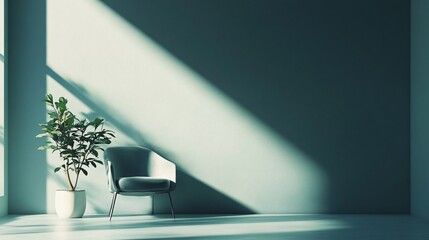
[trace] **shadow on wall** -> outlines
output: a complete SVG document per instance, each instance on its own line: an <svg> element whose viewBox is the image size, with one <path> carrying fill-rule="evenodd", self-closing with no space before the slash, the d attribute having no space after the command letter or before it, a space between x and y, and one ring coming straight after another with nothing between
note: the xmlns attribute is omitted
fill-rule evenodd
<svg viewBox="0 0 429 240"><path fill-rule="evenodd" d="M64 88L89 107L94 112L93 116L86 116L91 118L98 114L99 115L106 119L117 128L137 143L142 145L147 146L155 150L160 150L156 147L151 145L143 136L140 132L125 120L123 119L118 119L119 116L117 116L108 112L109 107L102 104L91 99L91 97L84 87L72 82L65 79L52 69L48 65L47 70L47 75L53 79Z"/></svg>
<svg viewBox="0 0 429 240"><path fill-rule="evenodd" d="M40 143L35 137L40 131L38 124L46 121L46 110L43 100L46 93L46 9L47 5L45 0L26 1L16 0L7 2L7 56L7 100L7 122L6 129L7 141L6 141L8 160L8 198L9 214L27 214L46 213L46 152L36 151Z"/></svg>
<svg viewBox="0 0 429 240"><path fill-rule="evenodd" d="M189 175L181 169L177 169L177 187L172 193L173 202L175 211L179 213L196 214L248 214L255 213L254 211L219 191L216 190L199 180ZM169 206L167 194L154 195L155 214L162 213L169 213L170 209Z"/></svg>
<svg viewBox="0 0 429 240"><path fill-rule="evenodd" d="M235 100L286 139L290 140L319 164L328 177L327 207L325 211L336 213L409 213L409 62L409 7L406 1L344 1L340 0L320 1L203 1L129 1L103 0L104 3Z"/></svg>
<svg viewBox="0 0 429 240"><path fill-rule="evenodd" d="M177 187L172 193L174 206L176 213L185 213L189 214L198 213L212 213L223 214L232 213L246 214L255 213L251 209L193 177L177 166ZM174 162L174 154L168 152L160 147L151 144L149 140L143 137L144 133L140 133L140 130L134 128L124 119L116 117L109 111L109 107L92 98L87 92L83 86L78 86L71 81L64 78L47 66L47 74L70 93L89 107L93 112L83 115L90 119L99 116L103 117L115 128L132 139L135 145L145 146L152 149L164 157ZM81 180L80 185L87 189L87 195L88 203L94 212L101 214L107 213L109 205L107 199L99 200L100 196L107 195L108 189L105 181L101 181L105 187L101 189L97 182ZM169 202L167 197L162 194L160 195L155 195L155 213L157 214L170 212ZM57 174L49 174L51 180L55 181L57 185L65 187L65 181ZM53 170L54 166L48 166ZM129 208L129 211L136 212ZM99 203L104 201L104 205ZM196 194L200 197L195 198ZM120 205L122 200L117 203Z"/></svg>

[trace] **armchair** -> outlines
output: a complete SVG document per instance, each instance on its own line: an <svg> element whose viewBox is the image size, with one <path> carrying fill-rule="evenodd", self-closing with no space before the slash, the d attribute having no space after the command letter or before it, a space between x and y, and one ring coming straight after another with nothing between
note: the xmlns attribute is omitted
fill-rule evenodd
<svg viewBox="0 0 429 240"><path fill-rule="evenodd" d="M111 221L116 201L117 195L146 196L161 193L168 193L171 211L174 219L175 215L170 192L174 190L176 185L176 168L175 164L165 159L153 151L149 149L141 147L110 147L105 150L104 161L108 182L108 186L113 195L112 201L109 213L109 219Z"/></svg>

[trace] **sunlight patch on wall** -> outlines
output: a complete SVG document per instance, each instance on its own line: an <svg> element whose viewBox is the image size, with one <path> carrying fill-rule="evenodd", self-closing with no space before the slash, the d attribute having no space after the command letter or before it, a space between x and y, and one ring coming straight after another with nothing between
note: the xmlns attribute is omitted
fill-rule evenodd
<svg viewBox="0 0 429 240"><path fill-rule="evenodd" d="M144 140L165 150L176 164L190 175L239 202L256 212L264 213L293 212L316 212L324 210L324 191L326 187L326 179L323 172L315 165L311 159L273 131L209 83L202 77L170 54L144 34L132 26L122 18L98 1L60 1L48 0L47 20L47 57L48 65L71 84L77 86L90 100L102 104L104 111L120 119L123 125L116 130L124 133L130 128L144 136ZM91 183L105 182L104 178L91 177ZM49 91L59 96L57 90L49 87ZM144 144L135 140L132 144ZM102 193L105 189L93 189ZM48 81L50 87L53 81Z"/></svg>

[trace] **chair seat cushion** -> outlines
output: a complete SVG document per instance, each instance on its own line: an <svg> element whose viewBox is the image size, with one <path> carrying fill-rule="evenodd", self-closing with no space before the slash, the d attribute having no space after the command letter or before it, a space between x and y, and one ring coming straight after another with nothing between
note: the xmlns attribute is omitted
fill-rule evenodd
<svg viewBox="0 0 429 240"><path fill-rule="evenodd" d="M118 186L121 192L150 192L169 191L170 189L170 180L161 178L147 177L123 177L118 180Z"/></svg>

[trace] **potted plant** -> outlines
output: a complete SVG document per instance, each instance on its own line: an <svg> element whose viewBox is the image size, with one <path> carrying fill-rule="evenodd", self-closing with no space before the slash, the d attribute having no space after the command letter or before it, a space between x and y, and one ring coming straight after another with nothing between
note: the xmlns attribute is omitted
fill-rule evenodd
<svg viewBox="0 0 429 240"><path fill-rule="evenodd" d="M99 158L99 151L104 151L102 144L111 144L111 138L115 137L114 132L104 127L104 119L100 118L95 118L92 122L85 119L81 120L74 115L67 107L67 99L61 97L55 102L51 94L47 94L45 101L47 106L52 110L48 112L49 119L47 123L39 124L42 128L42 133L35 137L47 137L50 139L44 145L39 147L39 150L51 150L58 153L62 161L54 170L54 172L64 172L68 185L68 189L61 190L57 190L55 196L55 208L59 217L66 218L82 217L86 207L86 197L85 190L81 190L77 189L78 181L81 174L88 175L88 169L92 167L97 167L97 164L104 164Z"/></svg>

